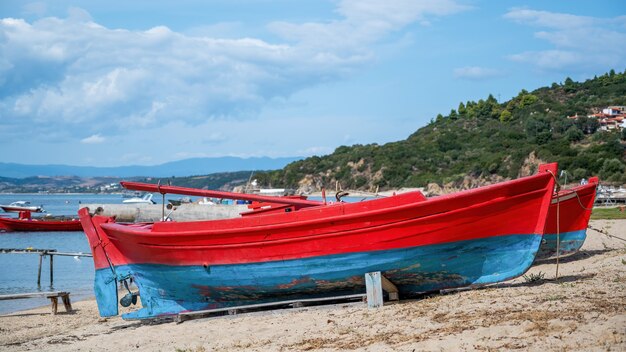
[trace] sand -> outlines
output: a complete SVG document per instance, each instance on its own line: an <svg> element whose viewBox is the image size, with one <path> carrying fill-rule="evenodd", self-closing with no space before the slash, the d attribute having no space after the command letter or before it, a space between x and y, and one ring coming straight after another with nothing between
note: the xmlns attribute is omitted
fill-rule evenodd
<svg viewBox="0 0 626 352"><path fill-rule="evenodd" d="M513 350L550 351L575 350L603 350L626 351L626 242L590 230L586 243L579 253L561 260L559 267L560 280L554 280L556 268L554 260L533 266L525 276L545 277L533 283L522 277L493 287L435 295L419 299L389 303L380 309L370 311L362 302L260 312L192 320L180 324L170 323L151 324L125 321L118 317L106 319L99 318L94 300L72 303L76 311L52 316L48 307L0 316L0 351L101 351L105 350L128 351L278 351L391 350L404 351ZM626 238L626 220L599 220L590 222L592 227L606 230L612 235Z"/></svg>

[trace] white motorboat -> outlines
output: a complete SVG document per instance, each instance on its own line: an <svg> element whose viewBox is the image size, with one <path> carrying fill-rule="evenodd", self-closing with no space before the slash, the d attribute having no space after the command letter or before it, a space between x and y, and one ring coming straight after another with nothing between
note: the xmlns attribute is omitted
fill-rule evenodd
<svg viewBox="0 0 626 352"><path fill-rule="evenodd" d="M135 197L127 199L122 201L122 203L127 204L156 204L156 202L152 200L153 196L154 195L150 193L146 193L143 197L139 198L140 197Z"/></svg>
<svg viewBox="0 0 626 352"><path fill-rule="evenodd" d="M11 203L8 205L0 205L0 209L1 208L6 212L18 212L23 211L40 212L44 212L43 206L34 206L30 205L30 202L26 201L18 201Z"/></svg>

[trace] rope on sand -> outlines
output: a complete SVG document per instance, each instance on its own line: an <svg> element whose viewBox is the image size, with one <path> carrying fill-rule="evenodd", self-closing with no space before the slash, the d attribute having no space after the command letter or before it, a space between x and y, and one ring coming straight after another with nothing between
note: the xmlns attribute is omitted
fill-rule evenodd
<svg viewBox="0 0 626 352"><path fill-rule="evenodd" d="M626 242L626 239L624 238L623 238L609 234L608 231L607 231L603 229L598 229L590 225L588 225L588 228L597 232L605 235L609 237L613 238Z"/></svg>

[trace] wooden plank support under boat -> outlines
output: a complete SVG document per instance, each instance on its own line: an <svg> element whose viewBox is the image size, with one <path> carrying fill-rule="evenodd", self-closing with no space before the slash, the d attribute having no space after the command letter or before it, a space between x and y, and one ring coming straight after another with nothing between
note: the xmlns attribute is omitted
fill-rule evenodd
<svg viewBox="0 0 626 352"><path fill-rule="evenodd" d="M383 290L388 293L389 300L399 300L398 288L378 271L379 272L370 272L365 274L365 279L367 300L368 308L378 308L383 306Z"/></svg>
<svg viewBox="0 0 626 352"><path fill-rule="evenodd" d="M289 306L296 308L317 304L322 304L328 302L341 302L358 300L362 300L366 299L366 294L353 294L351 295L345 295L329 297L324 297L307 299L289 300L273 302L231 307L188 312L183 312L176 315L174 319L175 323L181 323L187 320L203 318L209 317L217 314L227 312L230 316L245 311L250 311L268 308L272 308L284 306Z"/></svg>

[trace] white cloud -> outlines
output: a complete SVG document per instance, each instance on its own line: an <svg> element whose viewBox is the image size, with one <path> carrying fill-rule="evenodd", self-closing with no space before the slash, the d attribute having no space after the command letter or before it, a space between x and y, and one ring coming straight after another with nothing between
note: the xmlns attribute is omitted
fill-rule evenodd
<svg viewBox="0 0 626 352"><path fill-rule="evenodd" d="M473 80L482 80L498 76L500 74L499 70L487 68L475 66L468 66L454 69L454 78Z"/></svg>
<svg viewBox="0 0 626 352"><path fill-rule="evenodd" d="M99 134L95 134L81 140L81 143L86 144L99 144L105 142L106 138L103 137Z"/></svg>
<svg viewBox="0 0 626 352"><path fill-rule="evenodd" d="M240 119L255 115L267 104L284 99L303 89L345 77L376 57L372 48L381 38L412 23L426 22L467 9L451 0L437 2L400 0L382 2L374 1L343 0L338 3L339 20L304 24L274 23L269 26L286 39L282 42L272 43L252 37L223 39L210 36L211 30L194 32L190 35L175 32L166 27L160 26L143 31L106 28L96 23L85 10L70 7L67 18L46 17L30 24L22 19L0 18L0 109L1 137L16 138L29 126L35 129L32 133L43 134L49 126L62 126L67 133L76 136L86 133L125 134L131 129L155 127L172 121L179 121L192 126L216 119ZM44 11L41 5L31 7L30 11Z"/></svg>
<svg viewBox="0 0 626 352"><path fill-rule="evenodd" d="M532 64L543 70L582 71L586 70L599 71L605 71L611 69L621 69L626 66L626 46L620 44L626 42L626 35L625 16L610 18L597 18L593 17L516 8L505 14L504 18L521 24L544 29L534 33L535 38L545 41L553 47L547 50L531 51L509 55L508 58L517 62Z"/></svg>
<svg viewBox="0 0 626 352"><path fill-rule="evenodd" d="M467 10L468 6L461 5L454 1L446 0L437 1L411 0L390 0L386 1L370 0L344 0L339 2L336 12L341 15L343 19L326 22L316 22L300 24L277 22L271 24L269 28L284 38L306 44L307 47L326 50L319 59L332 61L345 60L361 61L368 58L369 54L365 45L375 42L384 36L403 27L415 22L426 26L431 25L430 19L445 16ZM349 54L339 56L338 53ZM351 55L345 51L351 51Z"/></svg>
<svg viewBox="0 0 626 352"><path fill-rule="evenodd" d="M556 13L545 11L540 11L522 8L514 8L504 15L504 18L523 24L529 24L534 26L561 29L587 27L592 25L598 21L592 17L575 15L560 13Z"/></svg>
<svg viewBox="0 0 626 352"><path fill-rule="evenodd" d="M402 26L418 20L423 20L427 15L442 16L449 15L469 9L469 7L449 0L431 1L399 0L380 1L376 0L343 0L338 7L337 12L343 15L348 21L361 22L384 22L391 26Z"/></svg>

